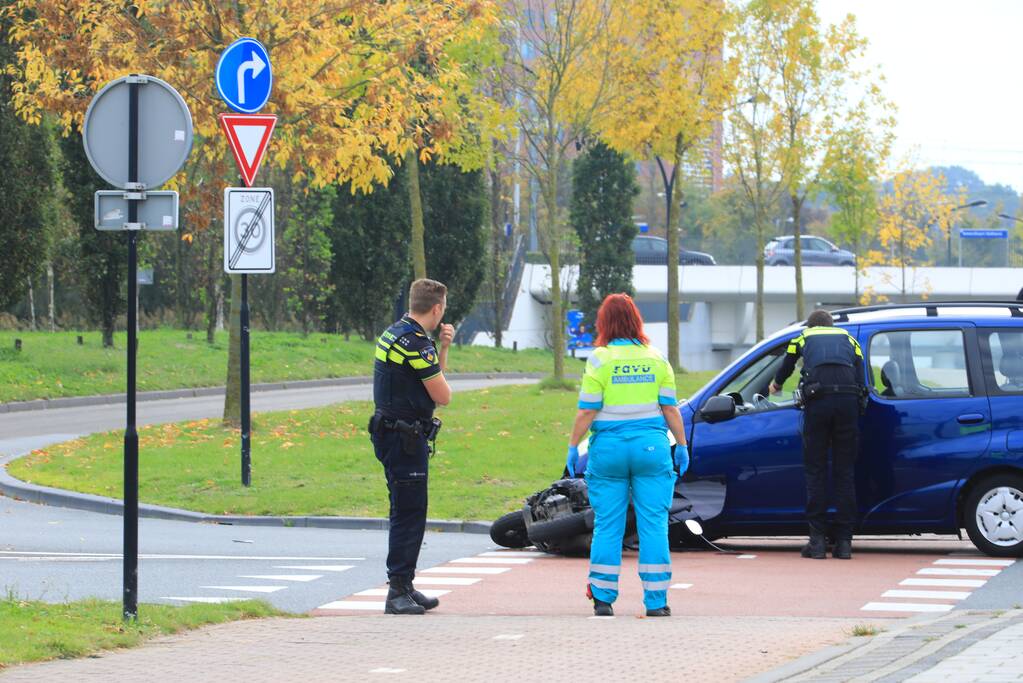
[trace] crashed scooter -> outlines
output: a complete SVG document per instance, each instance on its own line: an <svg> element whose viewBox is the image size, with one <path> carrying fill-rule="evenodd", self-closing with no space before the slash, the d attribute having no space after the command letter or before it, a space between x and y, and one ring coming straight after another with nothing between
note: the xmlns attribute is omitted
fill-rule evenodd
<svg viewBox="0 0 1023 683"><path fill-rule="evenodd" d="M492 524L490 534L494 543L507 548L519 548L533 546L547 553L575 556L588 555L594 526L594 512L589 502L587 484L583 476L572 477L566 468L562 478L527 498L521 510L505 514ZM703 531L692 503L683 493L677 481L669 513L669 542L673 548L702 547L710 543L702 537ZM633 548L639 546L634 510L630 503L627 515L623 546ZM588 439L579 445L580 468L584 470ZM674 437L669 433L672 451L675 447Z"/></svg>

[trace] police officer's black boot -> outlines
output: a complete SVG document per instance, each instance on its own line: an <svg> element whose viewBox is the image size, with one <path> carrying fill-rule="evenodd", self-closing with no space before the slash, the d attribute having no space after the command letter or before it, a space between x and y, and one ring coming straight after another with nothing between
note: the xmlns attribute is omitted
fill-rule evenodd
<svg viewBox="0 0 1023 683"><path fill-rule="evenodd" d="M845 538L841 538L836 541L832 554L832 557L838 559L852 559L851 547L851 539Z"/></svg>
<svg viewBox="0 0 1023 683"><path fill-rule="evenodd" d="M390 578L389 583L389 588L385 604L385 614L408 615L420 615L425 614L425 608L416 602L412 596L412 584L408 579Z"/></svg>
<svg viewBox="0 0 1023 683"><path fill-rule="evenodd" d="M439 599L435 597L428 597L419 591L410 583L410 590L409 594L415 603L424 608L424 610L428 611L439 606Z"/></svg>
<svg viewBox="0 0 1023 683"><path fill-rule="evenodd" d="M814 534L810 536L809 541L801 550L801 555L803 558L816 559L826 559L826 536Z"/></svg>

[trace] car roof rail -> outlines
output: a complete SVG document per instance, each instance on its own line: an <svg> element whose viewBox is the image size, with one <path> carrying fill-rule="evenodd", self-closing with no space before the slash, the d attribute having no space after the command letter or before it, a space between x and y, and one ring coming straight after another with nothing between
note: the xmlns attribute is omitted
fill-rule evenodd
<svg viewBox="0 0 1023 683"><path fill-rule="evenodd" d="M920 301L914 302L879 304L838 309L830 311L836 322L849 322L849 315L873 312L915 308L925 308L927 317L938 317L938 309L965 308L980 308L1007 309L1012 317L1023 317L1023 301L1013 300L1000 301L996 300L954 300L950 301Z"/></svg>

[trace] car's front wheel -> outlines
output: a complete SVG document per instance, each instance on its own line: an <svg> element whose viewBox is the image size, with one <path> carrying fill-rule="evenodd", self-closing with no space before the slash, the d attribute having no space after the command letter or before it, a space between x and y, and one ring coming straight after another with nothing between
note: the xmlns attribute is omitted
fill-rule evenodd
<svg viewBox="0 0 1023 683"><path fill-rule="evenodd" d="M966 498L963 513L964 521L969 537L976 547L987 555L998 557L1023 557L1023 475L1012 473L1003 473L986 478L974 486Z"/></svg>

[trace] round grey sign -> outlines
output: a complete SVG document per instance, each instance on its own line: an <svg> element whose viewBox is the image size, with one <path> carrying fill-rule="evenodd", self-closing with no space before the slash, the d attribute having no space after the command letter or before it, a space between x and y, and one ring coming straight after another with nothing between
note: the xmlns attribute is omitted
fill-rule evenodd
<svg viewBox="0 0 1023 683"><path fill-rule="evenodd" d="M171 179L180 169L190 153L193 141L192 119L186 104L178 92L166 82L151 76L127 76L110 82L95 95L86 113L83 128L83 137L86 154L91 164L98 174L113 186L127 188L129 181L129 80L139 80L138 111L138 168L137 181L147 189L155 189Z"/></svg>

